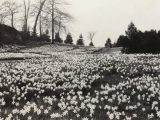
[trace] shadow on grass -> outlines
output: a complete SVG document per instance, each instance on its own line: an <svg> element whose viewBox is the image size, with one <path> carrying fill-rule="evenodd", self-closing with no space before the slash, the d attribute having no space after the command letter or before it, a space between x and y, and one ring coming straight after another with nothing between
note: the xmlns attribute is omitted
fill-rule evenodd
<svg viewBox="0 0 160 120"><path fill-rule="evenodd" d="M92 84L91 83L92 88L96 89L100 89L101 85L106 85L107 84L112 85L116 85L125 80L126 79L123 79L119 76L121 75L116 74L112 74L110 75L104 75L104 77L100 79L95 80Z"/></svg>
<svg viewBox="0 0 160 120"><path fill-rule="evenodd" d="M10 61L14 61L23 60L30 59L32 58L20 57L11 57L9 58L2 58L1 57L0 62L4 61L8 61L6 62Z"/></svg>

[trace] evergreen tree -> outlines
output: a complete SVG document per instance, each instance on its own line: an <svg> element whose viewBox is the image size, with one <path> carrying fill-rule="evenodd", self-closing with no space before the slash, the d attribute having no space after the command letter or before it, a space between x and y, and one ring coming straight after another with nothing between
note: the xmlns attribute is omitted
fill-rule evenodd
<svg viewBox="0 0 160 120"><path fill-rule="evenodd" d="M73 44L73 40L71 34L69 32L67 36L66 37L66 41L65 39L64 43L69 44Z"/></svg>
<svg viewBox="0 0 160 120"><path fill-rule="evenodd" d="M49 35L49 31L50 30L46 29L45 34L48 35Z"/></svg>
<svg viewBox="0 0 160 120"><path fill-rule="evenodd" d="M136 27L135 26L133 22L131 22L128 26L128 28L126 32L126 34L128 38L128 39L132 39L132 38L134 35L135 34L138 32Z"/></svg>
<svg viewBox="0 0 160 120"><path fill-rule="evenodd" d="M128 36L120 35L116 44L117 47L127 47L128 45L128 41L129 41L127 37Z"/></svg>
<svg viewBox="0 0 160 120"><path fill-rule="evenodd" d="M92 46L90 47L94 46L93 42L90 42L89 46Z"/></svg>
<svg viewBox="0 0 160 120"><path fill-rule="evenodd" d="M105 44L105 47L108 48L108 47L111 48L112 46L111 40L112 39L108 38Z"/></svg>
<svg viewBox="0 0 160 120"><path fill-rule="evenodd" d="M155 30L153 30L142 32L136 28L134 24L131 22L129 25L125 36L120 36L117 42L117 46L119 46L123 47L123 52L128 53L159 53L160 51L160 32L158 32Z"/></svg>
<svg viewBox="0 0 160 120"><path fill-rule="evenodd" d="M126 30L126 35L128 39L128 42L126 48L129 53L131 52L134 53L137 51L139 51L141 48L141 42L142 38L141 40L142 34L141 36L141 31L138 31L136 27L133 22L131 22L128 27L127 32Z"/></svg>
<svg viewBox="0 0 160 120"><path fill-rule="evenodd" d="M44 33L40 36L40 40L43 41L50 42L51 40L49 34L49 30L48 29L44 32L46 33Z"/></svg>
<svg viewBox="0 0 160 120"><path fill-rule="evenodd" d="M82 34L81 34L78 40L77 41L77 45L84 46L84 42Z"/></svg>
<svg viewBox="0 0 160 120"><path fill-rule="evenodd" d="M55 38L55 42L60 43L64 42L63 41L60 37L59 33L56 33Z"/></svg>

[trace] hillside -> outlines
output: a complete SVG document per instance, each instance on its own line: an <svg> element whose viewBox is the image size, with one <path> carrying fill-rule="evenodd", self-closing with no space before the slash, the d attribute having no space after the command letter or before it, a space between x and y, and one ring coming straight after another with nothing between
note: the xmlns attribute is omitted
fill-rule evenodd
<svg viewBox="0 0 160 120"><path fill-rule="evenodd" d="M30 47L29 49L28 47L18 50L18 52L31 53L49 54L51 54L55 52L63 52L71 54L109 54L120 53L121 49L122 48L107 48L97 47L81 46L70 45L60 44L53 44L55 45L49 44L45 44L45 45Z"/></svg>
<svg viewBox="0 0 160 120"><path fill-rule="evenodd" d="M121 48L106 48L94 47L90 47L84 46L86 47L72 45L58 44L52 44L47 43L43 44L31 44L33 45L27 44L22 46L18 45L5 45L0 48L0 59L3 60L16 60L20 59L21 60L26 58L41 57L46 57L57 54L58 53L63 53L61 52L68 54L109 54L120 53Z"/></svg>
<svg viewBox="0 0 160 120"><path fill-rule="evenodd" d="M94 51L94 53L99 54L120 54L122 49L121 47L117 47L115 48L102 48L96 51Z"/></svg>
<svg viewBox="0 0 160 120"><path fill-rule="evenodd" d="M11 44L15 43L18 44L22 42L23 41L22 38L21 34L14 28L11 27L3 24L0 24L0 44Z"/></svg>

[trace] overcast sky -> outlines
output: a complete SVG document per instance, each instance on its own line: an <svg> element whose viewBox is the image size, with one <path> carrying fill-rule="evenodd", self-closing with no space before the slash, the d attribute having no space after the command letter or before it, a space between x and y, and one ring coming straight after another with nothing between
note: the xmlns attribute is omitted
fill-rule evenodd
<svg viewBox="0 0 160 120"><path fill-rule="evenodd" d="M94 39L94 44L97 46L104 46L105 42L109 36L111 38L112 42L116 41L119 35L124 34L125 34L125 30L127 29L129 23L132 21L134 22L138 29L142 30L147 30L154 29L159 30L160 28L160 0L65 0L67 1L72 5L68 6L67 5L67 10L74 18L74 22L70 25L69 29L73 36L74 40L75 41L76 41L81 33L83 34L85 41L86 44L90 43L89 42L88 37L87 39L88 32L96 32L96 35ZM0 0L0 2L4 1L5 0ZM21 1L22 3L22 0L18 0L16 1Z"/></svg>
<svg viewBox="0 0 160 120"><path fill-rule="evenodd" d="M124 34L125 34L125 30L127 29L129 23L132 21L134 22L138 29L142 30L147 30L154 29L159 30L160 28L160 0L71 0L70 13L74 16L75 20L75 21L72 25L72 30L74 34L73 34L75 39L77 39L79 34L82 33L87 43L89 42L87 39L87 33L90 31L94 31L97 33L94 40L95 45L100 46L104 46L104 44L107 38L110 37L112 41L116 41L119 35Z"/></svg>

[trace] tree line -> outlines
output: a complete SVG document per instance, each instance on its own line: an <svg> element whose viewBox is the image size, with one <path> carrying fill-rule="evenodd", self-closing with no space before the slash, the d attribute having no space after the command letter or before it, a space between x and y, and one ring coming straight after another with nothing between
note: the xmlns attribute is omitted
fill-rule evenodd
<svg viewBox="0 0 160 120"><path fill-rule="evenodd" d="M120 35L117 41L116 46L119 47L123 47L123 48L122 52L127 53L160 53L160 31L157 32L156 30L145 31L143 32L137 29L133 22L131 22L128 27L127 32L126 30L125 35Z"/></svg>
<svg viewBox="0 0 160 120"><path fill-rule="evenodd" d="M0 24L5 24L10 26L14 28L16 28L16 26L18 26L22 32L23 39L26 39L33 38L33 40L39 39L44 39L48 40L50 32L51 32L51 42L54 43L55 41L55 36L62 33L67 32L67 25L71 20L72 22L73 18L70 14L66 12L65 7L70 4L68 3L64 0L37 0L33 1L29 0L22 0L21 3L16 1L17 0L6 0L0 4ZM16 23L21 23L19 24ZM39 32L39 36L38 35Z"/></svg>
<svg viewBox="0 0 160 120"><path fill-rule="evenodd" d="M11 27L16 29L19 28L22 38L25 41L30 40L41 41L45 41L53 43L60 43L73 44L73 41L71 33L69 31L64 41L60 38L63 33L67 33L67 26L73 19L73 17L68 13L66 11L65 7L69 5L65 0L37 0L33 1L29 0L23 0L20 2L15 1L17 0L6 0L0 4L0 23L3 27L3 24L8 25ZM93 40L96 34L96 32L89 32L88 34L88 38L90 41L89 46L94 46L94 44ZM76 43L78 45L84 46L84 42L82 33ZM109 37L105 44L105 47L112 47L111 41ZM51 38L50 40L50 36L51 34Z"/></svg>

